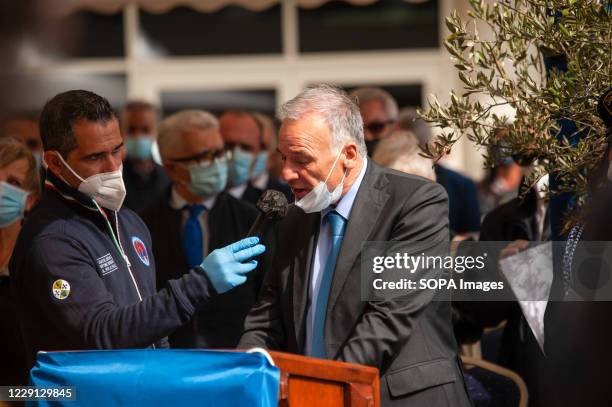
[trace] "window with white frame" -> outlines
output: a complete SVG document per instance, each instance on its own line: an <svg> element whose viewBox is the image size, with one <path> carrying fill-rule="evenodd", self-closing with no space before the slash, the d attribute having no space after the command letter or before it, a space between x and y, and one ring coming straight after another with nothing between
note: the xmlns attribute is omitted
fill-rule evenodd
<svg viewBox="0 0 612 407"><path fill-rule="evenodd" d="M53 49L39 50L26 49L23 54L37 80L50 83L38 100L28 100L30 110L41 107L45 100L63 87L82 86L96 91L109 98L115 107L120 107L126 100L136 98L149 100L168 112L191 105L217 111L225 107L254 109L253 101L261 103L260 110L270 111L270 102L276 106L294 96L308 84L325 82L350 87L369 85L383 86L399 97L401 106L404 99L423 106L429 94L445 95L456 86L450 59L441 44L445 32L443 19L453 9L462 4L464 0L425 0L421 1L389 0L368 1L369 5L359 6L342 1L315 2L320 8L306 8L299 5L304 0L282 0L260 10L248 10L225 0L226 7L204 12L187 7L170 8L161 12L142 9L130 2L113 12L102 14L89 10L79 10L63 17L67 33L59 37L72 39ZM459 151L458 168L462 166L464 151Z"/></svg>

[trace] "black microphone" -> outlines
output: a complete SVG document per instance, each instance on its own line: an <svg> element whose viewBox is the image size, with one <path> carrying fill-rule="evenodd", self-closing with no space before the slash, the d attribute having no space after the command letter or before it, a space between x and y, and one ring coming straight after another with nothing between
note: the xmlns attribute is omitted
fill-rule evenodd
<svg viewBox="0 0 612 407"><path fill-rule="evenodd" d="M260 212L259 213L254 223L246 236L254 236L255 233L259 231L264 221L269 219L274 220L282 219L286 216L289 204L285 195L281 192L272 189L268 189L259 198L256 205Z"/></svg>

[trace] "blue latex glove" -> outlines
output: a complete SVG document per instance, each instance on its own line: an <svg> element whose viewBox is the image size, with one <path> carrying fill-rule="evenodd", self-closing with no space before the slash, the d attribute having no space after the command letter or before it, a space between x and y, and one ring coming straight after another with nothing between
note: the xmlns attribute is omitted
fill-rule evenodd
<svg viewBox="0 0 612 407"><path fill-rule="evenodd" d="M216 291L220 294L226 292L235 287L242 284L246 281L246 274L257 267L257 260L251 259L265 252L265 246L259 243L259 237L248 237L225 247L215 250L208 255L200 265L212 283Z"/></svg>

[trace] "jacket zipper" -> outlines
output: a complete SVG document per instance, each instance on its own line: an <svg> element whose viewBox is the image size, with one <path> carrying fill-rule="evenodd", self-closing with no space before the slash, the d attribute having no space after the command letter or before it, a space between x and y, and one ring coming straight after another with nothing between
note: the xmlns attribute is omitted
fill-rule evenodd
<svg viewBox="0 0 612 407"><path fill-rule="evenodd" d="M121 243L119 231L119 225L117 212L113 211L115 216L116 230L116 238L115 235L115 231L109 221L106 215L101 209L94 199L94 202L103 216L110 230L111 235L120 254L125 262L130 276L137 293L140 302L142 302L142 297L137 283L134 275L131 268L131 264L128 257L125 252ZM152 345L153 349L157 349L154 343Z"/></svg>

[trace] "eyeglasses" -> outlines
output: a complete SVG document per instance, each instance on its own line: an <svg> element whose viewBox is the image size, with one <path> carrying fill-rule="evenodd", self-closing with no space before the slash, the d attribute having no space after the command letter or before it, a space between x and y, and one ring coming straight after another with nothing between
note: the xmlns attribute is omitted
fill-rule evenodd
<svg viewBox="0 0 612 407"><path fill-rule="evenodd" d="M223 159L230 160L232 156L232 151L224 148L219 148L221 149L207 150L192 156L179 158L169 160L175 163L189 164L210 165L214 160L219 159Z"/></svg>
<svg viewBox="0 0 612 407"><path fill-rule="evenodd" d="M374 134L378 134L385 130L386 127L396 122L393 120L389 119L391 120L383 121L374 121L369 123L364 126L366 130Z"/></svg>

